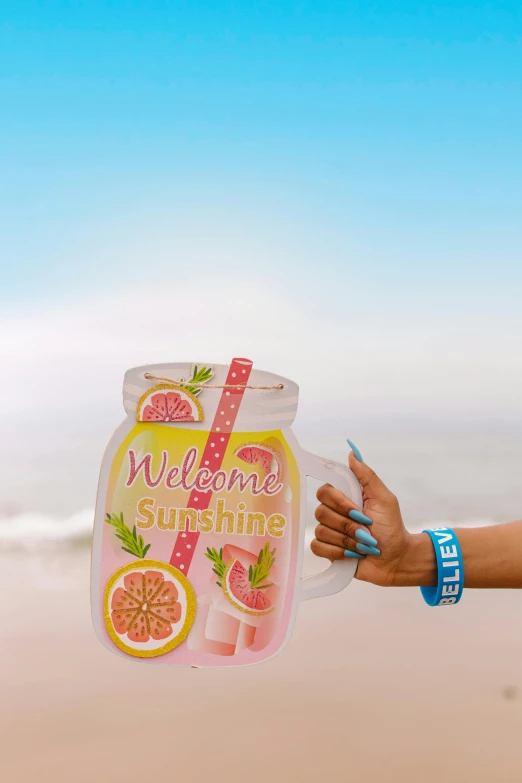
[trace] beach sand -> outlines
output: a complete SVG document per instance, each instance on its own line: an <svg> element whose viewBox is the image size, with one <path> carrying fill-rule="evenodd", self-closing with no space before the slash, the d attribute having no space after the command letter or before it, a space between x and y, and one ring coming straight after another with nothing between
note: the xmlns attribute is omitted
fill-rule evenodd
<svg viewBox="0 0 522 783"><path fill-rule="evenodd" d="M522 779L522 592L467 591L459 607L432 609L425 605L417 589L387 590L356 582L341 594L301 605L293 637L279 656L261 665L236 669L180 669L134 663L111 654L98 643L91 626L88 588L89 556L84 550L46 556L6 555L0 563L1 607L0 645L3 665L0 670L2 779L11 783L71 783L132 783L145 780L208 781L223 783L235 775L250 783L337 780L389 783L518 782ZM308 555L307 571L318 570Z"/></svg>

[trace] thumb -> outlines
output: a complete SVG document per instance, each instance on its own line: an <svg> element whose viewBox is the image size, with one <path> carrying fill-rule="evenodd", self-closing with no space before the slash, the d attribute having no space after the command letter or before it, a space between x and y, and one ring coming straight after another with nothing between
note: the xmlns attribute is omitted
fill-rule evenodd
<svg viewBox="0 0 522 783"><path fill-rule="evenodd" d="M350 451L348 459L348 463L350 468L358 480L360 484L366 499L378 500L384 503L391 500L393 496L391 492L373 470L363 462L357 459L353 451Z"/></svg>

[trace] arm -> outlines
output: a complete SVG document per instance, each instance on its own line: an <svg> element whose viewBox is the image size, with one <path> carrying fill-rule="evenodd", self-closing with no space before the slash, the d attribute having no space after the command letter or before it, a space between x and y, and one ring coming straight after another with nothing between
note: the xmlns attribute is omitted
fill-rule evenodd
<svg viewBox="0 0 522 783"><path fill-rule="evenodd" d="M359 560L355 578L384 586L435 586L437 581L436 560L432 542L427 534L410 534L404 526L398 500L369 467L357 458L352 450L349 456L349 465L359 481L363 492L363 507L359 508L338 490L328 485L321 486L317 494L320 504L316 510L317 526L311 548L314 553L331 560L354 556ZM486 588L522 588L522 521L482 528L455 528L461 547L464 563L465 587Z"/></svg>
<svg viewBox="0 0 522 783"><path fill-rule="evenodd" d="M465 588L522 588L522 520L501 525L478 528L454 528L460 543L464 564ZM436 585L436 567L433 546L428 534L421 534L412 535L408 550L404 557L401 571L396 573L394 584L398 586Z"/></svg>

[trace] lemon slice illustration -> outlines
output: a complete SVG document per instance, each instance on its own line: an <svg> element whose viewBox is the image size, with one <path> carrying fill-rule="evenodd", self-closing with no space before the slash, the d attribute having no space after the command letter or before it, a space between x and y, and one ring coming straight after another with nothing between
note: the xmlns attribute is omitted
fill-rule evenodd
<svg viewBox="0 0 522 783"><path fill-rule="evenodd" d="M161 383L149 389L139 400L137 406L137 420L147 422L181 422L186 421L199 422L204 420L203 408L196 396L182 387L173 384Z"/></svg>
<svg viewBox="0 0 522 783"><path fill-rule="evenodd" d="M187 578L176 568L163 562L145 559L126 565L114 573L107 582L104 595L104 618L108 634L117 647L133 657L153 657L163 655L180 645L188 635L194 620L196 611L196 597L193 589Z"/></svg>

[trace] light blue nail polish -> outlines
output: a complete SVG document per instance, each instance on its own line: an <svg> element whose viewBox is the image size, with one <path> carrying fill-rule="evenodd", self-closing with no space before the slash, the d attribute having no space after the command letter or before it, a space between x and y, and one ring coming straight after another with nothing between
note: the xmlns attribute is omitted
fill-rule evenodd
<svg viewBox="0 0 522 783"><path fill-rule="evenodd" d="M348 514L349 518L357 522L367 525L373 524L372 520L364 514L356 510L351 510Z"/></svg>
<svg viewBox="0 0 522 783"><path fill-rule="evenodd" d="M365 555L364 554L360 554L356 552L346 549L343 555L347 558L364 559Z"/></svg>
<svg viewBox="0 0 522 783"><path fill-rule="evenodd" d="M355 531L355 538L365 544L375 547L378 545L378 541L364 528L360 528Z"/></svg>
<svg viewBox="0 0 522 783"><path fill-rule="evenodd" d="M347 438L347 442L354 454L358 461L362 462L364 461L360 451L359 450L355 445L355 444L348 439Z"/></svg>
<svg viewBox="0 0 522 783"><path fill-rule="evenodd" d="M356 544L357 551L367 554L378 556L381 554L379 549L372 546L368 546L361 543Z"/></svg>

